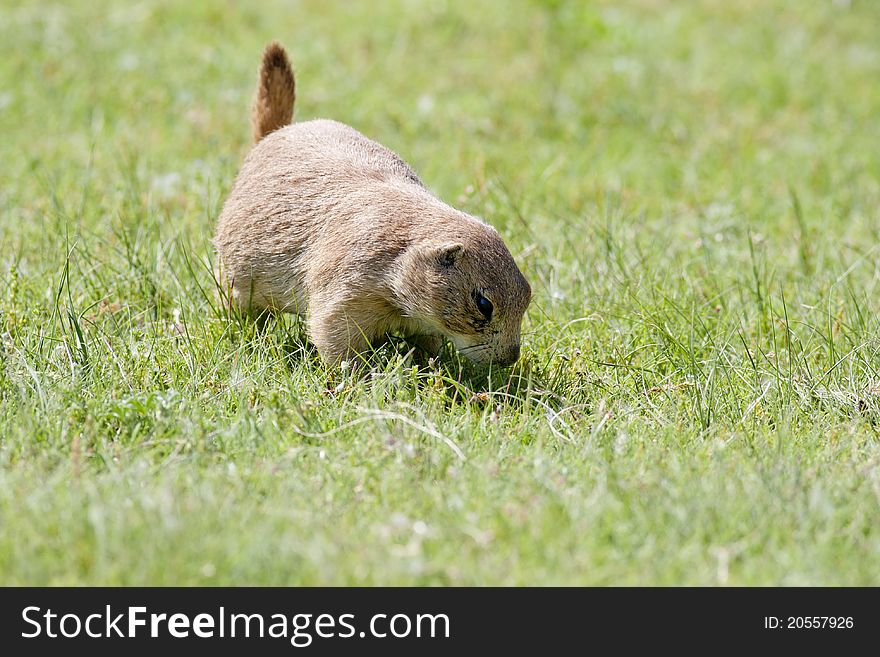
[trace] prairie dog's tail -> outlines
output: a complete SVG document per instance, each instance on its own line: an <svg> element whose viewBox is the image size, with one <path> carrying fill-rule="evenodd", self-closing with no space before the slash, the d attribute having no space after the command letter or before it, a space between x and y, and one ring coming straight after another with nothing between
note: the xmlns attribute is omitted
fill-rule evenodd
<svg viewBox="0 0 880 657"><path fill-rule="evenodd" d="M294 74L288 57L282 45L276 41L272 41L264 49L259 74L257 91L252 110L251 120L254 143L258 142L269 133L289 124L292 120L295 95L295 87Z"/></svg>

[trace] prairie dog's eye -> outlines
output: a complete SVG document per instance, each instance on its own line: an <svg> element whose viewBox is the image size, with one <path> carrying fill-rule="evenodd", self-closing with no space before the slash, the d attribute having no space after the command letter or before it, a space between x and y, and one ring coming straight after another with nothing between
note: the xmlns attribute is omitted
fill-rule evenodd
<svg viewBox="0 0 880 657"><path fill-rule="evenodd" d="M479 292L474 290L473 296L476 306L483 316L488 320L490 320L492 315L493 309L492 303Z"/></svg>

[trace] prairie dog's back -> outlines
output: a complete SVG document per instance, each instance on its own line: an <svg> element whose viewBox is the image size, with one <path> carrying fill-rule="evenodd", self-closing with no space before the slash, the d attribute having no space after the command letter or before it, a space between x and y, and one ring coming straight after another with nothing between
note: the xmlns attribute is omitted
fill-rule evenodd
<svg viewBox="0 0 880 657"><path fill-rule="evenodd" d="M290 148L298 161L297 169L303 172L310 172L316 175L335 175L359 177L373 176L379 179L397 179L423 186L416 173L394 152L365 136L350 126L331 120L318 119L289 125L266 138L268 148Z"/></svg>
<svg viewBox="0 0 880 657"><path fill-rule="evenodd" d="M365 184L386 182L413 188L419 194L430 195L415 172L395 153L348 126L335 121L322 119L292 124L269 134L254 146L246 158L219 220L218 240L223 243L228 229L234 227L238 235L253 222L256 232L271 233L271 224L280 221L283 226L294 228L292 224L307 221L313 225L324 221L341 219L337 211L343 208L351 195L363 192Z"/></svg>

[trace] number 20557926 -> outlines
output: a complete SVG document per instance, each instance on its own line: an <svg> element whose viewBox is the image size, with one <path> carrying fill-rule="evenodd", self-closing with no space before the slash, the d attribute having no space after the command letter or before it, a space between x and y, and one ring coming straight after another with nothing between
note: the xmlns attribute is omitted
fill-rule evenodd
<svg viewBox="0 0 880 657"><path fill-rule="evenodd" d="M833 616L785 616L781 617L773 616L764 616L764 629L851 629L854 625L853 617Z"/></svg>

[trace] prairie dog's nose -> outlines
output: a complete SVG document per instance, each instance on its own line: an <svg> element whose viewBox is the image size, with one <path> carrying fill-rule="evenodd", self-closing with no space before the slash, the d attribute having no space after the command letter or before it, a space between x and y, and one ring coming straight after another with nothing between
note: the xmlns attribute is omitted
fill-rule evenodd
<svg viewBox="0 0 880 657"><path fill-rule="evenodd" d="M499 356L496 360L497 364L504 367L512 365L517 361L520 355L520 344L517 343L508 348L504 354Z"/></svg>

